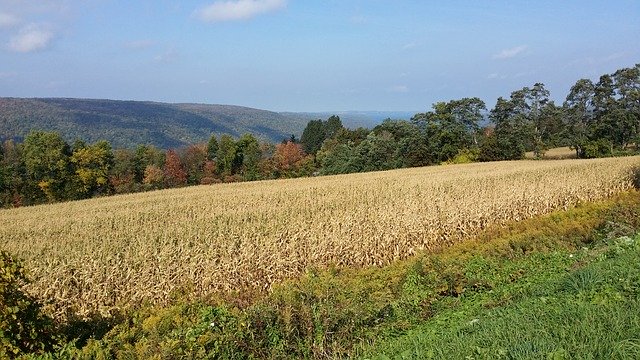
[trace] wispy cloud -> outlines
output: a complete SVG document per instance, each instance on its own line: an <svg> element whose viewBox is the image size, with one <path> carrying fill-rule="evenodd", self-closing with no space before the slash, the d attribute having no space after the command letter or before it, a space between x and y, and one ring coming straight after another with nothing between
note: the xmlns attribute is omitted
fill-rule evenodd
<svg viewBox="0 0 640 360"><path fill-rule="evenodd" d="M354 15L349 18L351 23L360 25L361 24L365 24L367 23L367 19L365 16L361 15Z"/></svg>
<svg viewBox="0 0 640 360"><path fill-rule="evenodd" d="M135 40L125 43L124 45L126 48L134 50L142 50L150 48L156 45L156 42L151 40Z"/></svg>
<svg viewBox="0 0 640 360"><path fill-rule="evenodd" d="M18 74L15 72L0 72L0 80L12 78L17 76Z"/></svg>
<svg viewBox="0 0 640 360"><path fill-rule="evenodd" d="M154 58L155 61L161 63L171 63L176 62L179 58L179 53L174 49L176 48L171 48L169 49L163 53L158 55Z"/></svg>
<svg viewBox="0 0 640 360"><path fill-rule="evenodd" d="M286 7L286 0L235 0L231 1L217 1L193 12L195 17L207 22L218 22L244 20L250 19L258 15L281 9Z"/></svg>
<svg viewBox="0 0 640 360"><path fill-rule="evenodd" d="M528 48L526 45L522 45L513 48L505 49L501 50L499 53L493 55L493 59L507 59L515 57L524 52Z"/></svg>
<svg viewBox="0 0 640 360"><path fill-rule="evenodd" d="M11 51L25 53L43 50L49 47L54 37L54 32L46 26L39 24L31 24L22 28L16 35L12 36L9 42L8 47Z"/></svg>
<svg viewBox="0 0 640 360"><path fill-rule="evenodd" d="M409 92L409 88L405 85L396 85L389 88L388 91L394 93L407 93Z"/></svg>
<svg viewBox="0 0 640 360"><path fill-rule="evenodd" d="M13 14L0 12L0 29L3 28L11 28L17 26L21 21L21 19L17 16Z"/></svg>
<svg viewBox="0 0 640 360"><path fill-rule="evenodd" d="M415 48L418 45L414 42L409 43L405 44L402 48L403 50L407 50Z"/></svg>

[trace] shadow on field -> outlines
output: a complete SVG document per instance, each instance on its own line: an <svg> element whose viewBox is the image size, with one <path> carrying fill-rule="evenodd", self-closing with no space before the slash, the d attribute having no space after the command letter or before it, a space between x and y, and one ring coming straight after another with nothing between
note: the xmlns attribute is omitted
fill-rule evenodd
<svg viewBox="0 0 640 360"><path fill-rule="evenodd" d="M633 176L633 185L636 190L640 190L640 167L635 167L632 172Z"/></svg>
<svg viewBox="0 0 640 360"><path fill-rule="evenodd" d="M62 326L61 330L68 340L75 340L75 345L78 349L84 347L90 339L100 340L114 327L124 321L124 317L120 314L109 317L104 317L98 314L94 314L87 318L71 318Z"/></svg>

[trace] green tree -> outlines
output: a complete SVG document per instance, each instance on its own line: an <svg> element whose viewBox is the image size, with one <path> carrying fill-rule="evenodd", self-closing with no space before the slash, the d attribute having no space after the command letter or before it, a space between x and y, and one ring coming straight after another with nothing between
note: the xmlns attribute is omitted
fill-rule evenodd
<svg viewBox="0 0 640 360"><path fill-rule="evenodd" d="M217 157L217 161L218 171L221 175L226 176L230 176L234 174L234 165L236 157L236 143L233 138L229 135L222 135L220 139L216 159Z"/></svg>
<svg viewBox="0 0 640 360"><path fill-rule="evenodd" d="M303 146L303 149L306 153L315 155L321 148L323 142L336 136L344 129L342 122L339 116L333 115L325 121L319 120L310 120L304 130L301 138L301 142Z"/></svg>
<svg viewBox="0 0 640 360"><path fill-rule="evenodd" d="M3 150L3 155L2 166L4 170L4 191L0 193L0 207L16 206L27 205L31 203L30 199L25 198L24 194L40 193L40 190L35 183L28 181L26 171L26 167L24 161L23 150L23 146L12 140L7 140L0 146Z"/></svg>
<svg viewBox="0 0 640 360"><path fill-rule="evenodd" d="M343 125L341 120L339 116L335 115L331 115L327 120L325 124L325 139L327 139L331 138L336 135L339 130L343 128Z"/></svg>
<svg viewBox="0 0 640 360"><path fill-rule="evenodd" d="M165 153L152 145L138 145L135 151L134 163L135 167L135 182L142 184L145 177L145 173L148 166L154 166L157 168L161 168L165 161Z"/></svg>
<svg viewBox="0 0 640 360"><path fill-rule="evenodd" d="M485 161L510 160L523 158L526 151L525 140L528 130L525 120L521 112L517 107L513 100L509 100L499 97L494 108L490 112L489 117L495 125L495 129L489 132L480 149L480 160Z"/></svg>
<svg viewBox="0 0 640 360"><path fill-rule="evenodd" d="M589 141L590 135L590 128L592 127L594 119L593 104L595 92L595 87L592 81L588 79L579 79L571 88L563 105L567 120L567 139L570 145L576 152L576 156L580 158L584 157L585 147Z"/></svg>
<svg viewBox="0 0 640 360"><path fill-rule="evenodd" d="M210 138L207 144L207 160L211 161L215 161L217 157L218 149L219 147L216 135L214 133Z"/></svg>
<svg viewBox="0 0 640 360"><path fill-rule="evenodd" d="M480 121L483 117L482 111L487 109L484 102L477 98L465 98L458 100L452 100L446 103L440 102L433 104L432 111L416 114L411 120L423 132L424 150L420 152L428 157L423 163L434 163L448 161L461 151L478 145L477 136Z"/></svg>
<svg viewBox="0 0 640 360"><path fill-rule="evenodd" d="M250 134L243 134L237 142L236 145L236 153L235 168L239 169L239 174L246 180L256 180L260 178L259 163L262 157L262 152L260 144L254 136Z"/></svg>
<svg viewBox="0 0 640 360"><path fill-rule="evenodd" d="M186 147L180 154L182 164L187 175L187 183L191 185L200 184L203 177L205 164L209 155L208 152L208 144L194 144Z"/></svg>
<svg viewBox="0 0 640 360"><path fill-rule="evenodd" d="M26 137L24 143L24 160L29 181L37 185L40 192L33 194L28 194L36 201L40 200L55 201L65 200L69 197L72 173L71 169L70 157L71 153L69 145L56 133L40 131L32 131Z"/></svg>
<svg viewBox="0 0 640 360"><path fill-rule="evenodd" d="M114 163L109 176L110 183L116 193L131 193L140 190L141 181L136 183L136 156L135 152L129 149L117 149L113 151L114 159Z"/></svg>
<svg viewBox="0 0 640 360"><path fill-rule="evenodd" d="M316 154L321 147L326 137L325 124L321 119L309 121L302 134L301 141L304 151L309 154Z"/></svg>

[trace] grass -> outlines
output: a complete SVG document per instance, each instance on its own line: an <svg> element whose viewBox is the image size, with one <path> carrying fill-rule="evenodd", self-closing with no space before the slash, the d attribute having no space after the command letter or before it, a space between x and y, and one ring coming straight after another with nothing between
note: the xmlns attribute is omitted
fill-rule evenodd
<svg viewBox="0 0 640 360"><path fill-rule="evenodd" d="M527 285L524 290L511 287L493 290L498 293L505 290L519 295L506 305L494 307L487 299L495 298L495 294L479 294L463 299L454 307L443 311L427 322L413 329L405 335L382 342L365 351L363 357L373 359L551 359L637 359L640 355L640 258L640 235L633 238L622 238L610 245L593 249L583 249L573 255L561 252L549 254L538 259L542 266L536 276L526 277Z"/></svg>
<svg viewBox="0 0 640 360"><path fill-rule="evenodd" d="M144 306L130 311L105 334L93 334L89 331L59 349L56 356L63 358L210 358L231 359L260 358L283 359L313 358L320 359L357 357L375 359L449 358L453 359L532 358L637 358L640 317L640 236L636 235L640 230L640 194L632 191L607 200L515 223L489 228L471 240L382 267L309 269L305 275L277 285L270 294L248 305L237 304L231 299L209 299L205 301L191 301L187 295L169 306Z"/></svg>

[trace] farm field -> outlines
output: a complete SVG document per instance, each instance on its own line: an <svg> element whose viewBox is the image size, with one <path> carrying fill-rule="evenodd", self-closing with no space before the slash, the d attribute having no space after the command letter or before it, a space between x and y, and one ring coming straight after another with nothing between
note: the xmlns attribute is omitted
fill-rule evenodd
<svg viewBox="0 0 640 360"><path fill-rule="evenodd" d="M574 150L569 147L560 147L558 148L553 148L546 151L542 157L544 159L552 160L571 159L576 159L576 154L575 150ZM534 152L525 152L525 158L530 159L534 159L535 157Z"/></svg>
<svg viewBox="0 0 640 360"><path fill-rule="evenodd" d="M284 279L298 276L313 268L325 268L331 265L357 267L386 265L420 252L457 243L484 228L568 208L583 202L601 199L632 188L640 157L628 157L591 160L525 161L444 166L327 177L204 186L0 211L0 247L24 260L33 280L28 289L38 297L52 300L49 310L62 318L69 313L88 315L96 313L106 316L115 311L141 303L163 304L169 302L174 292L184 290L195 299L218 293L262 292Z"/></svg>

